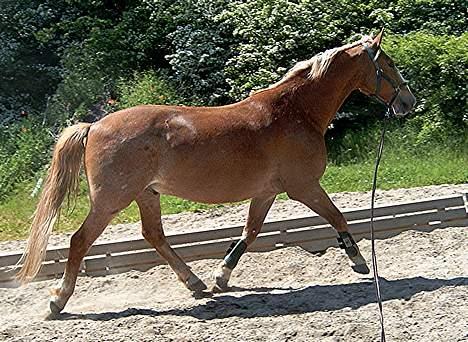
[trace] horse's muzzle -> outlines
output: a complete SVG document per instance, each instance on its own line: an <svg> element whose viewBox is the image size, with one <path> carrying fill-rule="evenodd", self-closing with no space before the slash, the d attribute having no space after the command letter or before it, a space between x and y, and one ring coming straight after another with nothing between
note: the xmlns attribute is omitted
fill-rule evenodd
<svg viewBox="0 0 468 342"><path fill-rule="evenodd" d="M416 103L416 99L409 89L409 88L406 87L406 89L401 91L401 92L397 98L394 102L392 106L393 113L397 116L404 116L408 114L414 107Z"/></svg>

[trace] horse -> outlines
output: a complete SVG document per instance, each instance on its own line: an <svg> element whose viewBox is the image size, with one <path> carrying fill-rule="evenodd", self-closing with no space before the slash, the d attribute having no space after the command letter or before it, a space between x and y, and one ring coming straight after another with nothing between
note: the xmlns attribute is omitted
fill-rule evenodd
<svg viewBox="0 0 468 342"><path fill-rule="evenodd" d="M367 95L374 96L390 108L395 115L405 115L412 109L416 101L407 84L389 56L381 48L383 29L374 38L366 36L356 42L328 50L296 65L278 82L237 103L215 107L142 105L115 112L94 123L79 123L65 129L56 143L46 181L32 221L30 236L21 261L22 267L16 276L23 284L31 281L39 272L51 232L65 197L75 195L78 189L80 169L83 163L89 189L90 210L82 225L71 238L68 258L63 276L58 287L52 290L48 308L53 313L61 312L74 291L81 262L90 247L116 214L135 200L139 208L143 236L167 262L182 283L193 292L205 291L208 287L191 270L166 241L161 222L160 195L167 194L194 201L213 204L241 201L251 199L247 221L239 241L230 247L227 254L213 273L213 291L228 290L228 281L241 256L254 241L261 230L265 218L277 194L285 192L291 199L301 202L328 221L337 233L338 240L356 273L369 273L369 269L348 229L346 220L318 182L326 169L325 132L345 99L356 89Z"/></svg>

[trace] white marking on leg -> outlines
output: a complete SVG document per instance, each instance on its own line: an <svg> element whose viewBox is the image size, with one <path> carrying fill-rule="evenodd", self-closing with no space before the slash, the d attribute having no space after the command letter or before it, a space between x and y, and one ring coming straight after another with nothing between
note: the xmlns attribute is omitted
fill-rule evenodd
<svg viewBox="0 0 468 342"><path fill-rule="evenodd" d="M227 267L224 261L222 261L219 265L217 269L213 272L213 277L215 281L215 285L218 289L222 290L226 289L232 273L232 270Z"/></svg>

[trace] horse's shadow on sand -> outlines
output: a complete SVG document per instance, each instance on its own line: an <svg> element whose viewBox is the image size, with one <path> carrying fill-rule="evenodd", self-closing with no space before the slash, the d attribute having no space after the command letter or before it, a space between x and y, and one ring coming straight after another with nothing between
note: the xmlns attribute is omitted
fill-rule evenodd
<svg viewBox="0 0 468 342"><path fill-rule="evenodd" d="M117 312L87 313L82 314L64 313L48 318L58 320L86 320L105 321L140 315L153 317L166 315L189 316L202 320L207 320L234 317L248 318L255 317L262 317L314 312L319 311L333 311L345 308L356 309L376 301L373 282L369 281L355 283L334 285L315 285L300 289L276 288L232 288L231 291L240 292L244 291L255 292L244 295L238 295L234 296L227 293L215 295L207 303L184 309L157 310L149 308L130 308ZM430 279L422 277L415 277L406 279L390 280L380 279L383 301L398 299L410 300L412 296L421 292L434 291L443 287L468 286L468 277L459 277L451 279Z"/></svg>

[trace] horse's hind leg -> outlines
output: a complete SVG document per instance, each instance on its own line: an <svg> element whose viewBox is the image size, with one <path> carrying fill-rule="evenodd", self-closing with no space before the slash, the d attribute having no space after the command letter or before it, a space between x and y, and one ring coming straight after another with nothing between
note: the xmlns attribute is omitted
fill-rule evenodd
<svg viewBox="0 0 468 342"><path fill-rule="evenodd" d="M241 256L247 248L250 245L254 242L261 229L266 216L275 199L275 195L270 195L260 198L253 198L250 204L247 222L243 230L242 237L237 243L233 243L227 253L224 259L215 271L213 275L215 282L212 290L216 292L225 291L233 269L235 268Z"/></svg>
<svg viewBox="0 0 468 342"><path fill-rule="evenodd" d="M73 294L81 262L90 247L103 231L114 215L103 210L99 210L91 208L91 209L88 215L78 231L74 233L71 239L68 259L63 277L62 278L60 287L52 290L52 296L50 300L49 306L52 313L59 313L65 306L69 298Z"/></svg>
<svg viewBox="0 0 468 342"><path fill-rule="evenodd" d="M177 275L180 281L182 281L187 288L194 292L204 291L207 288L205 284L196 276L174 250L169 245L164 234L161 222L160 199L160 194L148 188L137 197L136 201L139 207L142 223L142 233L144 237L168 263L173 270Z"/></svg>
<svg viewBox="0 0 468 342"><path fill-rule="evenodd" d="M355 242L348 230L348 226L346 220L342 214L333 203L327 194L320 185L318 181L315 181L310 184L296 184L287 189L287 192L290 198L301 202L327 220L335 229L339 235L338 240L340 247L344 249L351 261L351 266L355 272L365 274L370 272L365 260L361 254L358 246Z"/></svg>

